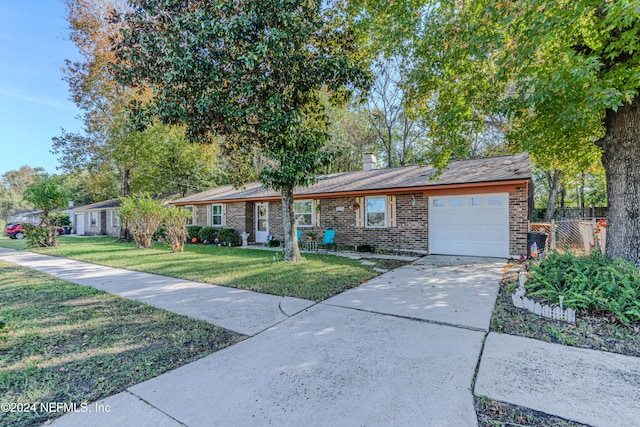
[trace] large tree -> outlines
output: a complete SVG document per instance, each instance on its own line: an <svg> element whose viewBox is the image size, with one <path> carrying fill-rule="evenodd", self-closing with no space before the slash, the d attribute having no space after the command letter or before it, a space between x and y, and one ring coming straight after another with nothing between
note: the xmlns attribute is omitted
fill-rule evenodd
<svg viewBox="0 0 640 427"><path fill-rule="evenodd" d="M111 73L109 66L116 60L112 45L118 37L123 23L117 18L129 10L129 0L65 0L71 40L75 43L81 55L81 61L68 61L64 71L74 101L83 112L84 128L83 133L68 133L63 130L62 135L54 138L52 152L58 155L63 169L67 172L80 173L88 170L87 181L90 188L107 190L100 192L104 199L139 191L185 193L212 183L216 172L218 153L211 147L185 146L184 129L158 125L151 126L145 131L132 130L126 114L126 107L131 101L144 102L148 92L139 87L133 88L119 83ZM119 190L115 189L113 183L116 179L120 181Z"/></svg>
<svg viewBox="0 0 640 427"><path fill-rule="evenodd" d="M464 123L464 117L482 119L487 113L500 113L509 119L507 137L516 145L537 155L544 152L562 158L589 158L596 149L602 151L602 163L606 171L609 211L606 256L623 258L640 264L640 163L640 102L637 95L640 84L640 21L637 1L619 0L567 0L553 2L472 0L462 2L454 0L403 0L382 8L390 18L397 36L405 31L413 35L403 39L415 44L416 63L415 88L426 108L435 106L441 111L442 135L452 140L443 142L443 148L452 143L460 133L455 123ZM385 2L366 1L367 15L376 16L376 7Z"/></svg>
<svg viewBox="0 0 640 427"><path fill-rule="evenodd" d="M229 1L177 0L157 1L137 0L132 2L134 11L125 16L125 31L117 48L118 56L117 71L121 81L126 85L151 88L151 103L133 109L138 123L144 125L154 116L168 124L186 124L191 139L205 139L212 135L224 135L226 153L238 162L238 177L257 153L268 160L260 175L263 185L281 192L285 238L285 260L294 261L301 259L295 235L293 188L313 182L315 172L330 161L332 155L325 148L328 137L327 120L319 93L321 89L336 94L349 84L364 85L368 76L355 59L357 50L346 22L336 5L310 0Z"/></svg>

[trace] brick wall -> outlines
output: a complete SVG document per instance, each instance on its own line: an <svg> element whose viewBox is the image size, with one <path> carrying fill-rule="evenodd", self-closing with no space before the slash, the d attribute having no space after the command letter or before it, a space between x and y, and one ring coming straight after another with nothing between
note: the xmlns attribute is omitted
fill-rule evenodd
<svg viewBox="0 0 640 427"><path fill-rule="evenodd" d="M254 207L254 202L237 202L226 204L225 210L224 222L223 227L234 229L237 240L241 240L241 234L244 230L250 233L248 242L255 242ZM208 218L208 205L194 205L195 215L195 224L202 227L207 226Z"/></svg>
<svg viewBox="0 0 640 427"><path fill-rule="evenodd" d="M516 193L509 193L509 240L510 256L517 256L527 253L528 212L528 195L527 186L516 187Z"/></svg>
<svg viewBox="0 0 640 427"><path fill-rule="evenodd" d="M255 215L255 204L252 202L245 203L245 223L244 230L251 234L249 235L248 242L255 243L255 221L254 223Z"/></svg>
<svg viewBox="0 0 640 427"><path fill-rule="evenodd" d="M224 228L233 228L235 232L235 236L236 240L241 240L241 233L246 230L246 205L250 203L242 202L238 202L234 203L230 203L226 204L226 210ZM250 234L255 234L250 231L249 231ZM249 239L250 241L254 240Z"/></svg>
<svg viewBox="0 0 640 427"><path fill-rule="evenodd" d="M202 227L207 226L207 206L209 205L196 205L194 206L195 214L195 221L194 225L200 226Z"/></svg>
<svg viewBox="0 0 640 427"><path fill-rule="evenodd" d="M284 230L282 208L282 202L280 201L268 202L268 212L269 234L273 235L275 239L283 241L284 239Z"/></svg>
<svg viewBox="0 0 640 427"><path fill-rule="evenodd" d="M302 241L305 242L309 239L305 232L313 230L318 233L318 241L322 242L325 230L330 229L336 230L335 243L340 246L370 245L377 249L397 249L426 251L428 242L427 227L427 218L428 200L420 194L397 195L396 199L397 227L371 228L356 227L356 212L353 208L355 197L328 199L320 199L320 227L300 227L303 232ZM416 196L414 205L412 196ZM358 209L364 209L363 205ZM317 215L317 211L313 213Z"/></svg>
<svg viewBox="0 0 640 427"><path fill-rule="evenodd" d="M325 229L336 229L335 243L340 246L370 245L377 249L428 251L428 198L419 193L396 196L396 204L397 226L380 229L356 227L356 212L353 208L355 197L320 199L320 227L299 227L302 231L302 243L309 241L306 232L314 230L318 235L318 241L322 241ZM510 255L515 256L526 253L528 209L528 195L526 186L516 187L516 192L509 195L509 247ZM237 239L242 231L250 232L249 242L255 242L255 202L238 202L226 204L225 227L235 228ZM269 202L269 233L279 240L284 240L284 229L282 215L282 202ZM207 205L196 205L196 225L207 226ZM319 213L314 210L314 216Z"/></svg>

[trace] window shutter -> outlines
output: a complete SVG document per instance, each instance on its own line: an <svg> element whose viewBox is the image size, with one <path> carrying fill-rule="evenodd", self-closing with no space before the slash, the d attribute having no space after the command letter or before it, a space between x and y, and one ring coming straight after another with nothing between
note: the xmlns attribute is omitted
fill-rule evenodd
<svg viewBox="0 0 640 427"><path fill-rule="evenodd" d="M355 211L356 217L356 227L361 228L365 226L365 212L366 208L365 203L365 198L363 197L356 197L355 199L355 203L359 204L359 208Z"/></svg>
<svg viewBox="0 0 640 427"><path fill-rule="evenodd" d="M210 204L206 206L207 217L206 222L206 226L211 226L212 224L212 204L211 206Z"/></svg>
<svg viewBox="0 0 640 427"><path fill-rule="evenodd" d="M320 215L321 211L318 208L319 205L320 207L321 201L317 199L313 199L312 208L312 214L314 219L313 224L316 227L320 227Z"/></svg>
<svg viewBox="0 0 640 427"><path fill-rule="evenodd" d="M387 226L390 227L395 227L397 226L396 215L396 196L394 195L389 195L391 196L387 196Z"/></svg>

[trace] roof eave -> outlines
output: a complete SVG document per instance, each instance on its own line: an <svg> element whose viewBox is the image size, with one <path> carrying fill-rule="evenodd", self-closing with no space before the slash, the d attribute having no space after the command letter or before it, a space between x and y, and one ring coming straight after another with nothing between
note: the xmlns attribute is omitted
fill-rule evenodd
<svg viewBox="0 0 640 427"><path fill-rule="evenodd" d="M468 183L458 183L423 186L392 188L361 190L334 192L294 194L295 200L314 198L321 199L386 194L384 195L393 195L426 192L437 190L472 188L500 185L503 186L515 186L528 184L532 178L523 178L521 179L499 180ZM178 206L184 206L220 203L255 202L261 202L278 201L282 198L278 196L270 196L268 197L255 197L228 199L212 199L200 201L194 201L186 202L174 201L169 203Z"/></svg>

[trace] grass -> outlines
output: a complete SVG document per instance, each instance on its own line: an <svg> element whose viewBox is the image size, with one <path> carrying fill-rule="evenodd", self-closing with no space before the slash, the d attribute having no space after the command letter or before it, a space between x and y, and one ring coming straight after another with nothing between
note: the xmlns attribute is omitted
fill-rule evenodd
<svg viewBox="0 0 640 427"><path fill-rule="evenodd" d="M161 274L167 276L285 296L297 297L317 301L321 301L356 286L378 275L374 267L387 269L396 267L406 263L374 259L377 265L363 266L359 261L332 255L314 254L304 254L305 261L297 263L273 262L276 252L201 245L187 245L184 253L171 254L166 246L155 243L152 248L143 250L137 249L134 244L118 243L112 238L78 238L62 236L58 247L31 250L40 253L133 270ZM16 249L26 249L26 242L0 238L0 246Z"/></svg>
<svg viewBox="0 0 640 427"><path fill-rule="evenodd" d="M35 271L0 261L0 317L4 319L4 326L0 328L0 403L52 403L63 402L80 404L97 400L190 362L242 340L243 336L199 320L195 320L87 287L66 282ZM25 426L37 425L62 414L37 411L22 413L1 411L0 425Z"/></svg>

